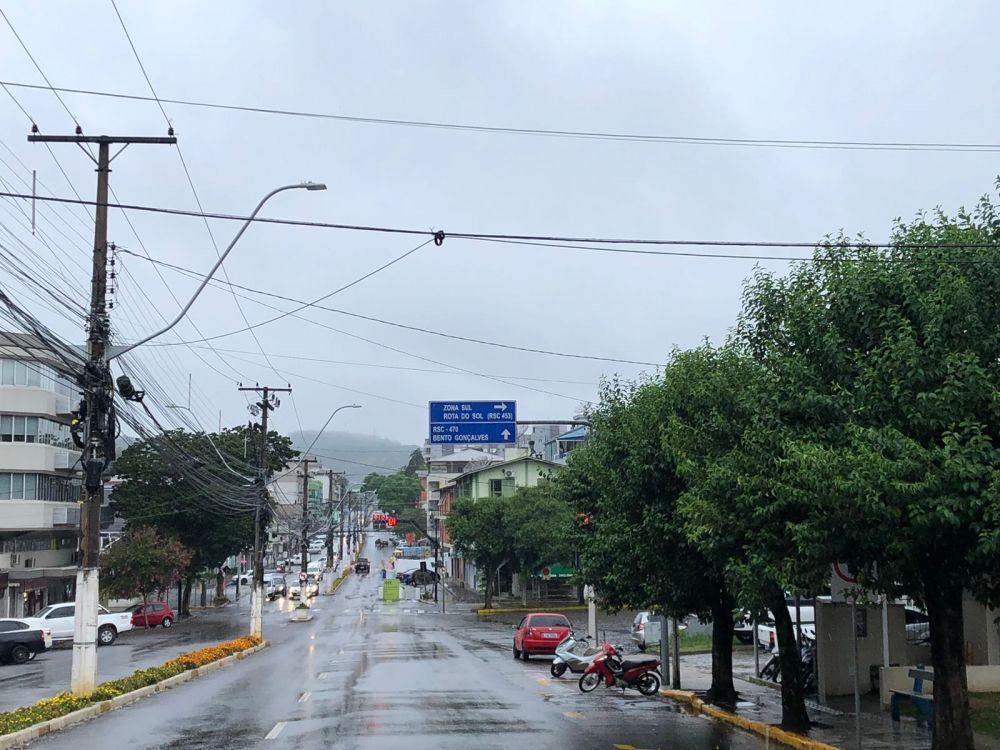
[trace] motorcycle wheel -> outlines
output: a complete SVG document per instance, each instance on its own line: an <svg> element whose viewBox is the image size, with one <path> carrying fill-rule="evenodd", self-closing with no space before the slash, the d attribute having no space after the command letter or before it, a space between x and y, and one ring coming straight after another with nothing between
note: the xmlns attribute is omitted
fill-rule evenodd
<svg viewBox="0 0 1000 750"><path fill-rule="evenodd" d="M660 678L653 672L646 672L637 679L636 686L640 693L646 696L651 696L657 694L660 688Z"/></svg>
<svg viewBox="0 0 1000 750"><path fill-rule="evenodd" d="M579 681L579 687L582 692L587 693L591 692L597 688L601 681L601 675L596 672L590 672L584 674Z"/></svg>
<svg viewBox="0 0 1000 750"><path fill-rule="evenodd" d="M550 671L553 677L559 678L566 672L567 666L565 663L553 663L550 668Z"/></svg>

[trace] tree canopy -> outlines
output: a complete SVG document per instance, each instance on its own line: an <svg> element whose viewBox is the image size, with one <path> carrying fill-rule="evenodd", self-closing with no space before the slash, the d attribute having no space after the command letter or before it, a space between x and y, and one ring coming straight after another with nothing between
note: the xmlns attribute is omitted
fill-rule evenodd
<svg viewBox="0 0 1000 750"><path fill-rule="evenodd" d="M178 582L191 560L191 552L175 539L161 536L150 526L143 525L131 528L101 554L101 584L105 591L114 597L121 598L141 597L145 603L151 594L160 594Z"/></svg>

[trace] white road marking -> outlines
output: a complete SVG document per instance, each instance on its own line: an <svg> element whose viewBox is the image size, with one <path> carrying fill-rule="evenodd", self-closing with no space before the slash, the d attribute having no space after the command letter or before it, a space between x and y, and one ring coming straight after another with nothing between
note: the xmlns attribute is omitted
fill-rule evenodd
<svg viewBox="0 0 1000 750"><path fill-rule="evenodd" d="M298 703L302 703L306 702L310 699L311 695L311 692L307 691L307 692L303 693L298 700Z"/></svg>
<svg viewBox="0 0 1000 750"><path fill-rule="evenodd" d="M318 674L317 679L320 680L324 680L328 677L329 673L327 672L322 672Z"/></svg>
<svg viewBox="0 0 1000 750"><path fill-rule="evenodd" d="M277 723L265 737L266 740L272 740L278 737L278 736L285 727L287 722L282 721Z"/></svg>

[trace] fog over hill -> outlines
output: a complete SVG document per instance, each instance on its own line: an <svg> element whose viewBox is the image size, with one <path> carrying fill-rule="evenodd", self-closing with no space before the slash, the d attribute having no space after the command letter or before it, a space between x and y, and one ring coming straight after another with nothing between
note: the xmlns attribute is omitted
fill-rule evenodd
<svg viewBox="0 0 1000 750"><path fill-rule="evenodd" d="M322 434L311 452L322 459L324 468L331 469L338 472L346 472L351 481L359 481L369 473L374 472L385 474L392 473L405 466L412 451L418 449L417 445L400 443L390 439L367 435L345 432L327 431ZM296 449L305 450L317 435L316 430L307 430L302 432L293 432L290 436Z"/></svg>

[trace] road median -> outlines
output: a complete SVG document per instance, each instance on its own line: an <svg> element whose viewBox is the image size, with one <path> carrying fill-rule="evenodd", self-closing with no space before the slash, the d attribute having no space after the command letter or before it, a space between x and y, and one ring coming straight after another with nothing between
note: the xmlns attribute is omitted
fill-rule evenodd
<svg viewBox="0 0 1000 750"><path fill-rule="evenodd" d="M491 608L482 608L475 610L476 614L480 616L488 616L509 613L524 613L542 611L560 612L575 611L587 611L587 605L551 605L539 604L538 606L532 607Z"/></svg>
<svg viewBox="0 0 1000 750"><path fill-rule="evenodd" d="M839 750L835 746L797 734L763 722L753 720L725 710L704 702L694 692L688 691L667 689L659 691L661 696L689 706L694 714L703 714L717 720L740 728L763 737L768 741L774 741L799 750Z"/></svg>
<svg viewBox="0 0 1000 750"><path fill-rule="evenodd" d="M21 747L35 739L90 719L226 666L267 647L268 643L257 638L245 637L178 656L160 666L139 670L128 676L100 684L90 696L77 697L67 693L62 693L34 704L0 714L0 750Z"/></svg>

